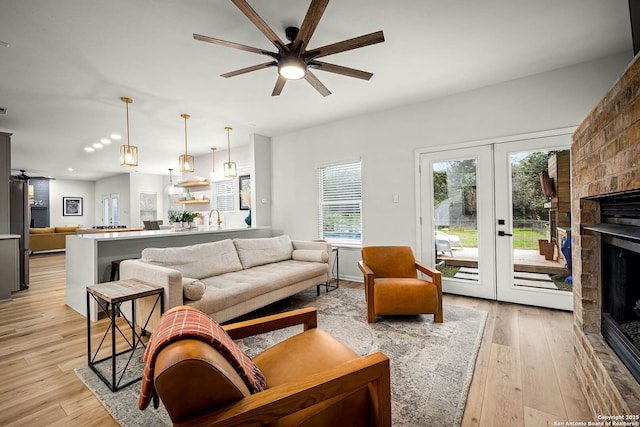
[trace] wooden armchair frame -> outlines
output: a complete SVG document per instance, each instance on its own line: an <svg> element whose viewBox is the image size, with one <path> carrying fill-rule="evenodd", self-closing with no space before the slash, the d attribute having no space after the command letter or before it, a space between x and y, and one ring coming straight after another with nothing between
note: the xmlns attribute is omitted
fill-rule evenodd
<svg viewBox="0 0 640 427"><path fill-rule="evenodd" d="M308 376L297 381L276 386L211 411L175 422L174 426L259 426L270 423L278 419L346 392L354 391L368 386L371 401L369 418L372 426L391 427L390 378L389 357L379 352L369 355L360 357L336 366L322 373ZM306 308L284 313L222 326L234 340L301 324L305 331L317 327L317 314L315 308Z"/></svg>
<svg viewBox="0 0 640 427"><path fill-rule="evenodd" d="M367 309L367 318L369 323L375 323L375 302L374 298L375 274L362 260L358 262L358 268L362 271L364 278L364 284ZM442 280L440 271L427 267L416 261L415 264L415 268L429 277L434 285L435 284L439 297L437 313L434 313L434 321L437 323L443 323L442 292Z"/></svg>

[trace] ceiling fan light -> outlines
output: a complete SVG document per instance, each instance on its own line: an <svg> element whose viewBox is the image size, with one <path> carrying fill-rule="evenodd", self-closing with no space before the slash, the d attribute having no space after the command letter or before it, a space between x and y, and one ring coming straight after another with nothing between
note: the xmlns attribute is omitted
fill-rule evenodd
<svg viewBox="0 0 640 427"><path fill-rule="evenodd" d="M279 61L278 67L278 71L281 76L289 80L295 80L300 79L305 77L307 71L306 66L303 60L298 57L291 56L283 58Z"/></svg>

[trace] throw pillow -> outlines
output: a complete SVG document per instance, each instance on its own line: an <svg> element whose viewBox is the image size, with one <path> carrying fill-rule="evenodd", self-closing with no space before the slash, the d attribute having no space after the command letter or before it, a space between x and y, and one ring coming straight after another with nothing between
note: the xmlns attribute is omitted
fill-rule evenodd
<svg viewBox="0 0 640 427"><path fill-rule="evenodd" d="M293 260L313 262L327 262L329 258L329 254L325 251L321 250L301 249L295 249L292 254L292 258Z"/></svg>
<svg viewBox="0 0 640 427"><path fill-rule="evenodd" d="M206 289L206 284L198 280L190 278L183 278L183 294L184 298L192 301L196 301L202 298L204 294Z"/></svg>

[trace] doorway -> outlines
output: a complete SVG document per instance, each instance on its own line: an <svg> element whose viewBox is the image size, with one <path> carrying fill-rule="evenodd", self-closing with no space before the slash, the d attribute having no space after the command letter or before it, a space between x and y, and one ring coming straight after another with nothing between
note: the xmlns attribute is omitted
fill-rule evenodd
<svg viewBox="0 0 640 427"><path fill-rule="evenodd" d="M420 153L420 258L422 262L441 271L443 275L443 292L572 311L572 289L570 271L570 241L569 150L571 139L569 134L515 139L456 149Z"/></svg>

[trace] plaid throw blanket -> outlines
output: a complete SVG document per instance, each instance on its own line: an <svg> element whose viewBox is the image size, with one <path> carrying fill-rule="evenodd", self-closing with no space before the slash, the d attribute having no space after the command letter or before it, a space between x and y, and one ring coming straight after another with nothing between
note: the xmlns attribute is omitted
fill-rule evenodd
<svg viewBox="0 0 640 427"><path fill-rule="evenodd" d="M182 339L196 339L209 343L223 355L236 370L252 393L260 392L266 388L266 381L262 374L252 361L233 341L217 322L195 308L184 306L178 306L166 312L150 337L150 341L143 356L145 367L138 404L140 410L146 409L152 399L157 410L159 401L153 382L154 376L154 368L157 355L163 348L172 343Z"/></svg>

